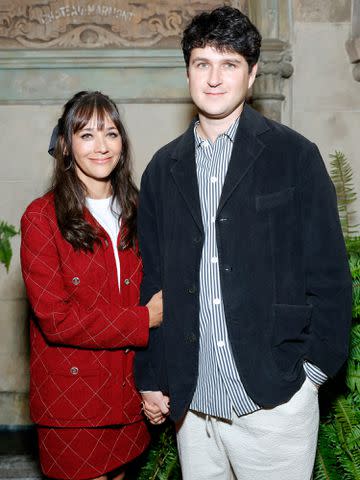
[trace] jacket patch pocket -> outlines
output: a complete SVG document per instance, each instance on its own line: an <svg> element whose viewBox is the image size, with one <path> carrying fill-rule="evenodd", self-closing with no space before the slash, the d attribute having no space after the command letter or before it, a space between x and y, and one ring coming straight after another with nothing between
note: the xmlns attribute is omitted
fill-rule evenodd
<svg viewBox="0 0 360 480"><path fill-rule="evenodd" d="M76 273L72 275L63 275L66 290L68 293L67 302L74 300L78 302L84 306L88 311L92 310L92 309L98 300L99 297L105 297L102 294L102 290L107 287L107 280L106 278L101 281L100 275L94 278L98 278L100 287L97 285L96 287L92 285L87 277L81 274Z"/></svg>
<svg viewBox="0 0 360 480"><path fill-rule="evenodd" d="M279 370L289 378L297 377L299 365L302 365L307 346L306 343L309 337L309 328L311 320L312 309L312 305L298 305L274 304L272 307L273 320L272 339L272 352L275 363Z"/></svg>
<svg viewBox="0 0 360 480"><path fill-rule="evenodd" d="M289 202L294 198L295 187L290 187L290 188L269 194L265 195L260 195L256 196L256 210L261 211L276 208Z"/></svg>
<svg viewBox="0 0 360 480"><path fill-rule="evenodd" d="M65 367L63 369L49 372L47 379L38 390L43 407L45 417L70 421L74 420L78 421L87 420L98 416L99 410L99 398L98 393L100 386L100 379L99 372L92 370L87 370L74 365Z"/></svg>

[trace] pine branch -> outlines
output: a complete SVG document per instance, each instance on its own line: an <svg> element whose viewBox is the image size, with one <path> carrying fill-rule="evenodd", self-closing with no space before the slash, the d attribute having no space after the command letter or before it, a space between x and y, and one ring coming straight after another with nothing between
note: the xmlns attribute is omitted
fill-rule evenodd
<svg viewBox="0 0 360 480"><path fill-rule="evenodd" d="M347 238L356 235L358 226L353 224L352 220L355 212L350 210L350 206L356 199L356 193L352 184L353 176L352 169L347 159L343 153L339 151L335 151L335 153L330 155L331 160L330 162L331 168L330 172L336 191L338 206L340 220L344 236Z"/></svg>

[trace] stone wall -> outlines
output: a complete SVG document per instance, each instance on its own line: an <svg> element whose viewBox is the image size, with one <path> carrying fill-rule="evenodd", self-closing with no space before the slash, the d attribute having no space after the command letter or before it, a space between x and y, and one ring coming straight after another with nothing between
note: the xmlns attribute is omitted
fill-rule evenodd
<svg viewBox="0 0 360 480"><path fill-rule="evenodd" d="M337 150L344 152L350 161L354 171L354 185L358 193L356 208L358 212L357 223L360 223L360 159L359 148L360 110L360 82L356 81L352 74L353 66L350 62L346 50L346 43L350 36L351 28L351 0L294 0L294 24L292 44L294 73L292 79L293 83L292 102L292 126L303 134L317 143L325 161L329 166L329 154Z"/></svg>
<svg viewBox="0 0 360 480"><path fill-rule="evenodd" d="M0 164L0 217L18 226L22 212L31 200L47 189L53 161L46 153L50 134L65 100L80 89L101 89L117 101L132 141L137 181L154 151L186 128L193 111L188 95L183 61L178 47L179 33L187 19L195 12L224 2L178 2L174 0L154 2L105 0L1 0L0 7L0 137L2 157ZM259 27L275 37L266 43L263 74L277 87L270 94L262 81L257 96L271 102L282 102L280 109L282 120L317 143L325 159L337 148L347 154L354 168L356 184L360 196L360 162L356 143L360 122L360 83L355 81L344 45L350 34L351 0L249 0L228 1L253 15ZM21 425L30 423L27 410L28 370L27 305L19 265L19 236L14 240L14 255L9 274L0 266L0 425ZM270 5L274 22L270 25L266 13ZM288 41L289 45L285 62L281 56ZM97 16L89 23L90 14ZM357 205L360 213L360 198Z"/></svg>

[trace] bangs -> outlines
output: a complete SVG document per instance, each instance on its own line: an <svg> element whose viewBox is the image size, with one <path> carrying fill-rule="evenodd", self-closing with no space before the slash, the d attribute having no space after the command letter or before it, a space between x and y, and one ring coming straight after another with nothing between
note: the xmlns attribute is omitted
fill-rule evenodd
<svg viewBox="0 0 360 480"><path fill-rule="evenodd" d="M104 130L106 118L110 118L120 133L120 122L119 115L116 108L109 102L108 102L103 98L91 98L91 102L87 101L79 105L77 109L74 113L72 124L72 133L75 133L83 129L94 117L96 120L96 126L98 130Z"/></svg>

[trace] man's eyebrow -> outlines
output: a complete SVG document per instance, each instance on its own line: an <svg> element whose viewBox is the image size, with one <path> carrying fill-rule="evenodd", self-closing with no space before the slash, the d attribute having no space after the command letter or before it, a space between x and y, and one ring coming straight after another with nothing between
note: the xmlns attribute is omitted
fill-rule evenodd
<svg viewBox="0 0 360 480"><path fill-rule="evenodd" d="M219 61L224 62L241 63L242 60L235 57L229 57L227 58L223 58ZM201 61L206 62L211 60L205 57L194 57L196 58L192 59L192 62Z"/></svg>

